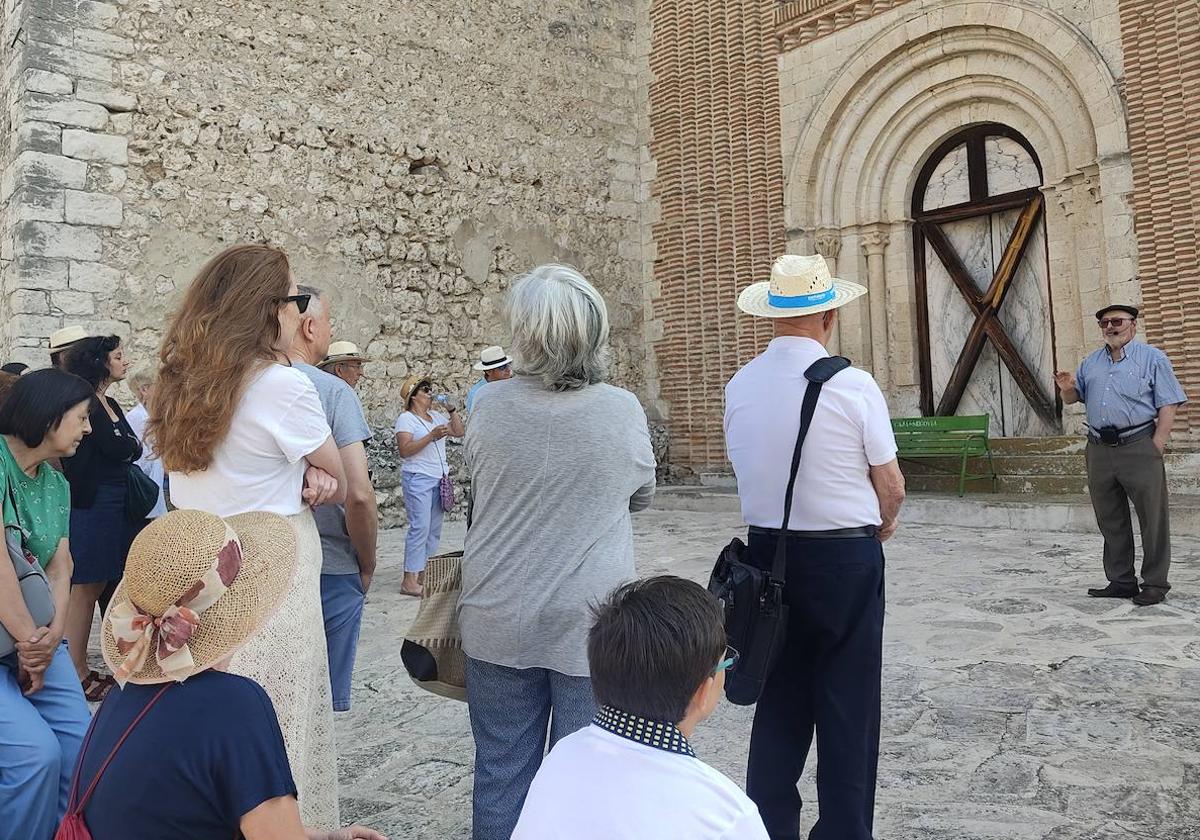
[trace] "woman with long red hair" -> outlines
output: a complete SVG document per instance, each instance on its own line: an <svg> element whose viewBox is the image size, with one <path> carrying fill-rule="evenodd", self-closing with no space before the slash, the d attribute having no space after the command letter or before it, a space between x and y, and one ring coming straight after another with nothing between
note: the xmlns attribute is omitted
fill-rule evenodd
<svg viewBox="0 0 1200 840"><path fill-rule="evenodd" d="M343 467L315 389L306 375L290 367L286 353L309 301L299 293L284 252L266 245L237 245L222 252L201 268L169 325L161 349L158 382L147 431L169 474L169 494L174 507L201 510L225 518L257 510L288 516L297 534L297 570L283 607L234 659L231 669L260 683L272 700L285 738L305 825L328 829L338 828L337 778L329 682L319 587L321 545L309 507L346 498Z"/></svg>

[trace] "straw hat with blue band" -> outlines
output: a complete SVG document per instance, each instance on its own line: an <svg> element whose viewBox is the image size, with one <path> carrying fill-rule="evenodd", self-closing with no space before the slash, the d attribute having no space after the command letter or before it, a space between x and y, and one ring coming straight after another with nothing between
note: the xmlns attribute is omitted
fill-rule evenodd
<svg viewBox="0 0 1200 840"><path fill-rule="evenodd" d="M867 289L856 283L832 277L824 258L819 255L782 255L773 263L770 280L752 284L740 293L737 306L744 312L757 317L788 318L818 313L840 307L867 293Z"/></svg>

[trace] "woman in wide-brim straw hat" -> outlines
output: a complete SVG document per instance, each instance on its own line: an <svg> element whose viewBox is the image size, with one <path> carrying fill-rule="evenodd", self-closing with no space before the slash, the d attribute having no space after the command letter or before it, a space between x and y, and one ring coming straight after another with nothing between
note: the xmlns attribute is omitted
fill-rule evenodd
<svg viewBox="0 0 1200 840"><path fill-rule="evenodd" d="M431 376L414 374L405 379L401 387L401 400L404 410L397 419L394 428L396 445L402 458L401 483L408 524L405 546L404 575L400 592L405 595L418 596L422 594L423 575L428 558L436 553L440 540L444 512L441 500L440 486L444 476L449 476L445 437L463 437L465 430L461 416L454 405L445 404L446 413L433 410L434 400Z"/></svg>
<svg viewBox="0 0 1200 840"><path fill-rule="evenodd" d="M256 511L285 515L296 533L296 573L284 607L273 617L270 631L258 635L233 659L233 670L260 683L271 698L283 732L305 823L327 829L338 824L337 782L331 696L319 587L322 551L310 506L345 500L343 466L316 391L308 377L291 366L286 355L310 297L300 293L284 252L266 245L238 245L221 252L200 270L170 323L160 351L160 370L148 425L148 438L168 471L172 504L225 517Z"/></svg>
<svg viewBox="0 0 1200 840"><path fill-rule="evenodd" d="M93 840L137 840L175 836L183 825L190 840L282 838L382 839L378 833L357 826L324 833L305 833L281 731L270 698L255 681L227 672L231 658L261 633L269 632L271 618L285 605L296 567L296 531L285 517L268 513L249 513L224 519L198 510L172 512L148 525L136 539L102 627L102 652L122 688L110 693L95 718L79 760L67 820L82 818Z"/></svg>

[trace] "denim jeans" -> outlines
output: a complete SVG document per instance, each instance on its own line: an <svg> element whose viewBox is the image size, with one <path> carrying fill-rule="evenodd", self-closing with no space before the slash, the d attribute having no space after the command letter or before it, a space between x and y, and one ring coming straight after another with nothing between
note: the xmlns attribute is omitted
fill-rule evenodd
<svg viewBox="0 0 1200 840"><path fill-rule="evenodd" d="M323 617L331 683L332 705L334 711L349 711L351 703L351 684L365 598L362 589L361 577L357 574L322 574L320 580Z"/></svg>
<svg viewBox="0 0 1200 840"><path fill-rule="evenodd" d="M23 696L18 685L15 666L0 660L0 840L51 840L66 809L72 774L91 716L64 641L56 652L45 674L45 687L28 697Z"/></svg>
<svg viewBox="0 0 1200 840"><path fill-rule="evenodd" d="M408 529L406 537L404 567L406 573L417 573L424 571L428 558L436 553L440 541L443 519L439 488L440 478L412 472L402 472L401 481L405 508L408 519Z"/></svg>
<svg viewBox="0 0 1200 840"><path fill-rule="evenodd" d="M466 671L468 707L476 748L473 805L473 840L509 840L518 820L529 788L547 750L561 738L587 726L597 711L589 677L569 676L542 668L518 669L491 664L468 657Z"/></svg>

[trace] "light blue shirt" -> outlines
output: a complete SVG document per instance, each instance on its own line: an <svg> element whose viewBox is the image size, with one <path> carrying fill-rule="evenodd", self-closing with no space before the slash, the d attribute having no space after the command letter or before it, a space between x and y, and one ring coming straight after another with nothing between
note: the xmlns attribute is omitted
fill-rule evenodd
<svg viewBox="0 0 1200 840"><path fill-rule="evenodd" d="M470 413L473 409L474 402L479 392L484 385L488 384L487 379L481 378L470 388L467 394L465 404L467 412Z"/></svg>
<svg viewBox="0 0 1200 840"><path fill-rule="evenodd" d="M1084 358L1076 372L1076 390L1086 409L1087 425L1094 430L1110 426L1121 429L1142 425L1156 418L1160 407L1185 403L1186 397L1167 357L1162 351L1142 342L1132 341L1123 348L1123 356L1114 362L1105 346Z"/></svg>

